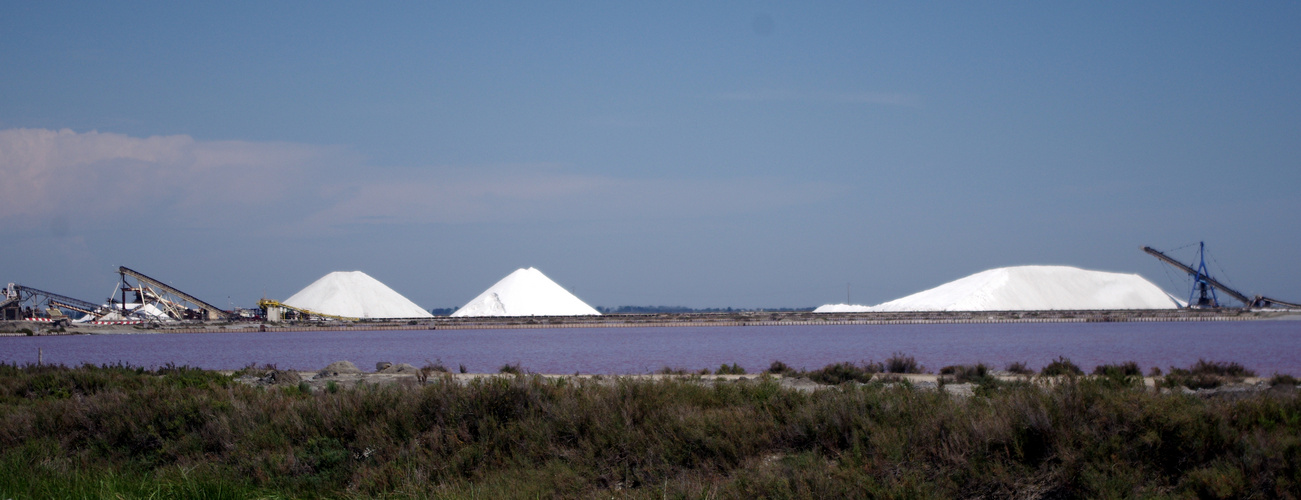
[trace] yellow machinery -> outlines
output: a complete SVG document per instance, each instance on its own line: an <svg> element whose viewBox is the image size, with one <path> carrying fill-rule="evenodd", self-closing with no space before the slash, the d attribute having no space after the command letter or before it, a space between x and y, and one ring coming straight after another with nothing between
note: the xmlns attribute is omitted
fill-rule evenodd
<svg viewBox="0 0 1301 500"><path fill-rule="evenodd" d="M327 318L348 321L359 321L360 318L332 315L286 305L277 301L263 298L258 303L259 307L267 311L267 317L268 321L280 321L279 314L276 314L274 318L272 316L273 309L276 308L294 311L307 316Z"/></svg>

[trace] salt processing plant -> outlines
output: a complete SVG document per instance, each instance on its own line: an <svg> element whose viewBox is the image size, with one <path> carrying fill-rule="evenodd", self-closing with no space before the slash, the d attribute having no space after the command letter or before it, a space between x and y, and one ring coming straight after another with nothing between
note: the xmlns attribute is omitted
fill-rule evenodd
<svg viewBox="0 0 1301 500"><path fill-rule="evenodd" d="M239 328L282 328L288 325L325 328L372 327L381 324L419 328L723 325L888 323L893 322L1078 321L1163 321L1249 319L1301 311L1301 305L1258 295L1249 296L1208 275L1202 249L1196 264L1185 264L1153 248L1142 250L1190 277L1192 286L1187 299L1173 296L1141 276L1060 266L1017 266L985 270L908 296L875 305L827 304L810 311L740 311L724 313L648 314L618 314L605 316L535 268L519 268L492 285L448 316L436 316L362 271L331 271L283 301L262 298L255 309L222 309L151 276L124 266L118 268L119 280L113 296L98 304L11 282L0 293L0 319L11 322L31 322L51 329L87 331L112 327L126 327L168 330L226 325ZM1236 301L1236 305L1219 300L1221 295Z"/></svg>

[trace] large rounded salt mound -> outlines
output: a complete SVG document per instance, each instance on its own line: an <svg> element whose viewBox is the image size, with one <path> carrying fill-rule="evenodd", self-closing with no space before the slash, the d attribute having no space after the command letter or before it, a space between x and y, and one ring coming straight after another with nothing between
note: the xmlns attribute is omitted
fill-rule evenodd
<svg viewBox="0 0 1301 500"><path fill-rule="evenodd" d="M897 311L978 311L1173 309L1180 307L1179 302L1155 285L1138 275L1085 270L1066 266L1020 266L986 270L937 287L872 307L872 311L890 312Z"/></svg>
<svg viewBox="0 0 1301 500"><path fill-rule="evenodd" d="M430 313L377 280L360 271L350 272L331 272L284 301L285 305L318 313L344 317L365 319L424 318L433 317Z"/></svg>

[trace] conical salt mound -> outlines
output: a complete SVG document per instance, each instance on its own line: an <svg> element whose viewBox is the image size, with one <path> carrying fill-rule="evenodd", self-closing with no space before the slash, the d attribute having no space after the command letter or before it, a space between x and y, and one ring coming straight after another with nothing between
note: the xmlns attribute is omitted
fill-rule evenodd
<svg viewBox="0 0 1301 500"><path fill-rule="evenodd" d="M937 287L869 308L872 311L974 311L1172 309L1179 307L1180 303L1158 287L1138 275L1093 271L1064 266L1021 266L986 270Z"/></svg>
<svg viewBox="0 0 1301 500"><path fill-rule="evenodd" d="M508 316L562 316L599 315L600 313L554 282L533 267L515 271L498 282L451 315L457 317Z"/></svg>
<svg viewBox="0 0 1301 500"><path fill-rule="evenodd" d="M430 313L377 280L360 271L340 272L329 273L284 301L285 305L318 313L345 317L367 319L406 318L422 318L433 317Z"/></svg>

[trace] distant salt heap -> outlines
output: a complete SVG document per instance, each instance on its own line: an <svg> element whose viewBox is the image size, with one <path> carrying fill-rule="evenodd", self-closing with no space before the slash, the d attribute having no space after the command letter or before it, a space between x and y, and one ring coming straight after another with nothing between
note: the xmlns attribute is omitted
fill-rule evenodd
<svg viewBox="0 0 1301 500"><path fill-rule="evenodd" d="M564 316L597 315L601 314L534 268L515 270L451 315L457 317L505 316Z"/></svg>
<svg viewBox="0 0 1301 500"><path fill-rule="evenodd" d="M840 303L842 304L828 304L817 307L813 312L818 313L832 313L855 312L867 312L872 311L872 306Z"/></svg>
<svg viewBox="0 0 1301 500"><path fill-rule="evenodd" d="M1160 309L1176 309L1182 304L1139 275L1085 270L1066 266L1020 266L993 269L974 274L931 289L871 307L843 304L823 305L814 312L963 311L1071 310Z"/></svg>
<svg viewBox="0 0 1301 500"><path fill-rule="evenodd" d="M433 317L430 313L377 280L360 271L340 272L329 273L284 301L285 305L318 313L344 317L368 319L401 318L422 318Z"/></svg>

